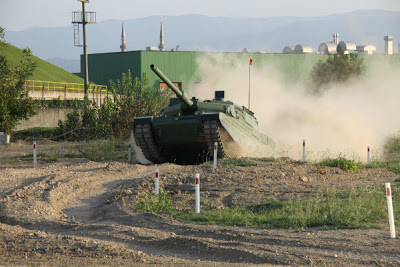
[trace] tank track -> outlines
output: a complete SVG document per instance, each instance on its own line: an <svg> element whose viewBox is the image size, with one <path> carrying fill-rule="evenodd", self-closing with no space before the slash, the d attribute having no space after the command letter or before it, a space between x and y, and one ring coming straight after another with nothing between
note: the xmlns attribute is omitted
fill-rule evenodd
<svg viewBox="0 0 400 267"><path fill-rule="evenodd" d="M136 142L137 140L139 146L142 150L144 155L147 159L153 163L159 163L164 162L164 160L161 156L160 152L156 143L153 136L153 133L151 124L137 124L135 127L135 134Z"/></svg>
<svg viewBox="0 0 400 267"><path fill-rule="evenodd" d="M218 150L217 154L218 158L221 158L225 156L225 154L219 131L219 127L221 126L220 122L217 120L207 120L203 122L203 130L205 138L207 143L208 149L208 154L213 157L214 146L214 142L218 142Z"/></svg>

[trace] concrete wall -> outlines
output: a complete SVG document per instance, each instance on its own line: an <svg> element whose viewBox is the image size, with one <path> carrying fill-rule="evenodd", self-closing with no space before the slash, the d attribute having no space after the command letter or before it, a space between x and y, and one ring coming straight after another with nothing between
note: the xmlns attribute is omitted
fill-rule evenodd
<svg viewBox="0 0 400 267"><path fill-rule="evenodd" d="M57 127L58 125L58 121L61 120L65 120L66 116L69 111L68 109L37 109L38 113L37 114L26 121L21 121L19 125L16 128L16 130L22 130L30 128L39 127Z"/></svg>

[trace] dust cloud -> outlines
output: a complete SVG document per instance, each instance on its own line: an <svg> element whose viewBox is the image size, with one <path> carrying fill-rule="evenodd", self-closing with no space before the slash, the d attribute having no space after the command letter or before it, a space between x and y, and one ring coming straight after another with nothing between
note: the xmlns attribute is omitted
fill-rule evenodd
<svg viewBox="0 0 400 267"><path fill-rule="evenodd" d="M309 94L304 81L300 81L296 84L289 83L283 79L284 75L277 70L277 66L254 62L251 68L250 89L251 95L250 108L255 114L259 122L259 129L274 140L277 145L273 156L288 156L295 159L301 159L302 140L306 138L306 154L308 160L317 160L327 157L336 157L341 156L365 162L367 157L367 146L371 147L372 158L380 158L384 140L390 135L397 133L400 128L399 104L400 94L400 66L395 67L389 64L384 57L380 56L366 64L367 68L366 73L362 78L332 87L320 96L313 96ZM247 57L229 56L211 53L197 60L197 74L202 80L191 93L200 99L212 99L215 90L225 90L225 98L241 105L248 107L249 79L249 62Z"/></svg>

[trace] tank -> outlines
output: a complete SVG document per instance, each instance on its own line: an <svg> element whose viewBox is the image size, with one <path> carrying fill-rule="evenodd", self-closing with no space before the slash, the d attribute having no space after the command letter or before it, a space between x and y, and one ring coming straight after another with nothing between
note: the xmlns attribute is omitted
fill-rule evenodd
<svg viewBox="0 0 400 267"><path fill-rule="evenodd" d="M173 84L156 66L150 65L151 70L176 94L177 98L171 98L169 105L157 116L138 117L134 119L133 133L136 145L141 149L145 158L153 164L172 162L180 164L197 164L213 158L215 141L218 145L217 158L228 157L237 157L261 154L265 155L273 150L275 144L269 137L258 131L258 124L253 112L224 98L224 91L216 91L214 100L203 100L195 98L190 98Z"/></svg>

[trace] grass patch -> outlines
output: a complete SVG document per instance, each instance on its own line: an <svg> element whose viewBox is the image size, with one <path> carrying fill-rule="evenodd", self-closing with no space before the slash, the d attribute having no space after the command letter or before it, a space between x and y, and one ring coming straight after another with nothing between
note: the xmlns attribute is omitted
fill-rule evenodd
<svg viewBox="0 0 400 267"><path fill-rule="evenodd" d="M82 158L82 155L72 152L68 152L64 154L63 157L66 158Z"/></svg>
<svg viewBox="0 0 400 267"><path fill-rule="evenodd" d="M360 163L356 163L354 160L350 160L343 157L339 157L334 159L333 158L329 158L325 159L320 162L316 164L317 166L336 167L348 172L354 172L360 170L361 166L361 164Z"/></svg>
<svg viewBox="0 0 400 267"><path fill-rule="evenodd" d="M139 204L135 208L136 211L153 212L155 213L165 211L174 211L175 209L169 194L166 192L162 190L159 191L161 192L157 195L153 193L150 194L150 193L143 195L141 199Z"/></svg>
<svg viewBox="0 0 400 267"><path fill-rule="evenodd" d="M229 208L222 211L204 211L197 215L184 212L178 212L173 215L175 219L191 223L214 225L237 226L247 226L267 228L290 228L303 229L320 226L328 228L360 228L362 229L374 227L378 220L386 218L387 214L384 189L372 188L361 190L353 190L343 193L328 192L324 193L319 193L311 198L295 201L271 201L261 204L244 207ZM394 206L398 203L400 198L396 197Z"/></svg>
<svg viewBox="0 0 400 267"><path fill-rule="evenodd" d="M92 161L102 162L103 161L121 161L129 159L128 158L127 140L118 139L116 140L96 140L88 142L83 142L71 143L73 142L52 143L48 146L39 144L38 146L37 161L42 162L49 163L64 159L72 159L85 158ZM16 161L21 161L25 162L33 160L33 153L27 153L23 155L16 156Z"/></svg>
<svg viewBox="0 0 400 267"><path fill-rule="evenodd" d="M86 159L99 162L104 161L112 161L127 160L128 156L127 141L120 139L114 140L96 140L88 142L80 142L71 144L67 142L63 144L61 149L47 148L39 144L40 150L37 155L37 160L44 162L54 162L60 159L86 158ZM34 154L30 153L17 157L21 160L33 160L33 155Z"/></svg>
<svg viewBox="0 0 400 267"><path fill-rule="evenodd" d="M83 79L61 68L43 60L35 56L31 56L31 59L36 62L37 66L33 72L33 74L28 78L31 80L52 81L59 82L78 83L83 84ZM22 50L12 45L8 44L4 49L4 54L9 62L11 66L15 66L19 64L21 60L23 55ZM0 50L1 55L3 51Z"/></svg>
<svg viewBox="0 0 400 267"><path fill-rule="evenodd" d="M262 158L232 158L218 159L217 166L218 168L235 167L246 167L261 166L265 164L263 163L271 163L276 162L276 159L272 157L266 157ZM205 168L209 168L213 167L213 162L212 160L204 163L201 165Z"/></svg>
<svg viewBox="0 0 400 267"><path fill-rule="evenodd" d="M247 158L233 158L231 159L221 160L218 165L218 166L223 168L228 167L246 167L257 166L257 161L256 163L253 159Z"/></svg>
<svg viewBox="0 0 400 267"><path fill-rule="evenodd" d="M274 157L264 157L262 158L255 158L254 160L261 162L269 163L273 163L277 161L276 160Z"/></svg>
<svg viewBox="0 0 400 267"><path fill-rule="evenodd" d="M95 140L97 141L90 142L80 149L80 153L81 157L94 161L107 161L127 159L127 151L125 143L123 140L115 140L111 141L103 140Z"/></svg>
<svg viewBox="0 0 400 267"><path fill-rule="evenodd" d="M372 161L369 167L370 168L386 168L386 169L391 171L397 174L400 174L400 160L396 160L398 161L387 161L389 162L383 161Z"/></svg>
<svg viewBox="0 0 400 267"><path fill-rule="evenodd" d="M61 133L60 129L57 127L34 127L36 128L32 128L24 130L16 131L12 136L12 141L15 141L19 139L23 139L24 140L30 138L51 138L60 135Z"/></svg>
<svg viewBox="0 0 400 267"><path fill-rule="evenodd" d="M37 161L39 161L47 163L56 162L60 157L59 155L53 154L48 154L41 152L42 153L37 153ZM28 154L18 157L19 160L33 160L33 153L29 153L31 154Z"/></svg>
<svg viewBox="0 0 400 267"><path fill-rule="evenodd" d="M41 161L43 161L47 163L49 163L54 162L58 160L59 156L58 156L54 154L38 153L37 155L37 159ZM33 158L33 155L32 156Z"/></svg>

